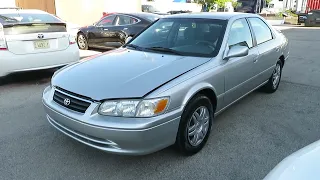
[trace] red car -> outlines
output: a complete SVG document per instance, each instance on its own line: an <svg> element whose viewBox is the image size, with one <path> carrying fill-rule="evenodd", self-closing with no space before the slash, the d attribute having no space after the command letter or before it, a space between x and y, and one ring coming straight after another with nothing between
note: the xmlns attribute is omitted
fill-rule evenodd
<svg viewBox="0 0 320 180"><path fill-rule="evenodd" d="M109 13L105 12L101 13L104 15L101 17L101 19L105 17L106 16L113 14L115 13L113 12Z"/></svg>

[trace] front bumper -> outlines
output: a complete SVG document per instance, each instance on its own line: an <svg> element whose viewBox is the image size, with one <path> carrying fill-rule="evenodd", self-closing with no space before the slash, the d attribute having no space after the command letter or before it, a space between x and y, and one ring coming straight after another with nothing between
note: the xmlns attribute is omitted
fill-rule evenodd
<svg viewBox="0 0 320 180"><path fill-rule="evenodd" d="M126 118L102 116L97 113L98 103L93 102L84 114L70 110L60 105L53 101L53 88L49 87L44 91L43 98L43 103L47 114L47 118L51 125L66 135L80 142L90 146L110 153L134 155L143 155L152 153L167 147L175 143L177 131L179 126L181 111L177 110L157 117L149 118Z"/></svg>

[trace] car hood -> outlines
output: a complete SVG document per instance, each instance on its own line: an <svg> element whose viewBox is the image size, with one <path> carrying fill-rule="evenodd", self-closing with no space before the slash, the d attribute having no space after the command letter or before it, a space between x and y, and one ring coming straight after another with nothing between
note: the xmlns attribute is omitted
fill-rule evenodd
<svg viewBox="0 0 320 180"><path fill-rule="evenodd" d="M62 69L52 77L52 85L66 90L98 101L106 99L121 98L137 98L145 96L146 94L162 85L186 72L195 68L209 61L211 58L205 58L180 56L165 54L146 52L131 50L124 48L119 48L119 49L104 53L91 59L83 60L80 62Z"/></svg>

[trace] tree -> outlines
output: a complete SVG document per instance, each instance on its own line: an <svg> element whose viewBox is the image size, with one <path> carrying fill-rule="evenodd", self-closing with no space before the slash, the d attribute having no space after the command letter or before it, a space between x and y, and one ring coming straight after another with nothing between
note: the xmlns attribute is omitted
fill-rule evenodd
<svg viewBox="0 0 320 180"><path fill-rule="evenodd" d="M207 9L211 9L215 3L216 4L217 4L219 8L223 8L225 7L225 3L228 2L234 2L231 0L195 0L195 2L202 5L203 6L205 5L209 8Z"/></svg>
<svg viewBox="0 0 320 180"><path fill-rule="evenodd" d="M226 1L227 2L231 2L231 0L216 0L216 2L215 2L218 6L220 8L224 8L225 6Z"/></svg>
<svg viewBox="0 0 320 180"><path fill-rule="evenodd" d="M236 8L242 5L242 3L241 2L233 1L232 4L233 8Z"/></svg>
<svg viewBox="0 0 320 180"><path fill-rule="evenodd" d="M215 4L216 0L195 0L194 2L198 4L201 4L202 6L202 10L205 10L205 8L208 12L210 8L211 10L214 4Z"/></svg>
<svg viewBox="0 0 320 180"><path fill-rule="evenodd" d="M268 6L269 2L270 4L272 0L266 0L266 3Z"/></svg>
<svg viewBox="0 0 320 180"><path fill-rule="evenodd" d="M203 5L208 5L215 4L213 3L217 0L196 0L193 2Z"/></svg>

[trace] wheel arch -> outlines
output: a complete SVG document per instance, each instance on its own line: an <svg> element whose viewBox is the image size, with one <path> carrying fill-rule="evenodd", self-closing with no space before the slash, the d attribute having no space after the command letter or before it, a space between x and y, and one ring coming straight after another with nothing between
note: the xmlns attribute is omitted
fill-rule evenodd
<svg viewBox="0 0 320 180"><path fill-rule="evenodd" d="M77 32L77 37L79 34L83 34L86 38L88 38L88 34L83 31L84 30L80 30Z"/></svg>
<svg viewBox="0 0 320 180"><path fill-rule="evenodd" d="M199 94L202 94L208 97L210 100L213 106L213 111L214 113L217 107L218 99L216 94L217 94L215 89L211 84L207 83L201 83L196 85L191 88L190 89L185 96L182 103L183 108L183 112L185 110L186 106L191 100L194 97Z"/></svg>
<svg viewBox="0 0 320 180"><path fill-rule="evenodd" d="M283 67L285 63L285 59L284 55L281 55L279 58L280 62L281 60L282 66L281 68L283 68Z"/></svg>

